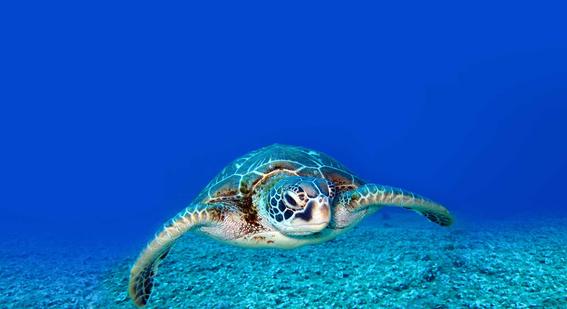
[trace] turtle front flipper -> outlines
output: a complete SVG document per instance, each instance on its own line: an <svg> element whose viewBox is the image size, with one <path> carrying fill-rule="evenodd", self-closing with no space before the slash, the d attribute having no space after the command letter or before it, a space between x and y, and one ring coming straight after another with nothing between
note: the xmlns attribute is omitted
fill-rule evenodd
<svg viewBox="0 0 567 309"><path fill-rule="evenodd" d="M153 281L160 261L164 259L174 243L185 233L196 228L206 226L213 226L223 220L226 210L224 205L216 205L196 206L191 206L187 208L165 224L162 230L156 234L154 239L150 242L142 252L136 261L130 272L129 290L129 294L133 301L138 306L145 306L150 296L153 285Z"/></svg>
<svg viewBox="0 0 567 309"><path fill-rule="evenodd" d="M453 223L453 219L448 210L439 204L431 200L424 197L402 189L374 184L366 184L356 189L344 192L338 197L337 206L339 210L346 210L345 216L347 214L355 215L364 211L373 211L385 206L392 206L401 207L415 211L424 216L429 220L442 226L449 226Z"/></svg>

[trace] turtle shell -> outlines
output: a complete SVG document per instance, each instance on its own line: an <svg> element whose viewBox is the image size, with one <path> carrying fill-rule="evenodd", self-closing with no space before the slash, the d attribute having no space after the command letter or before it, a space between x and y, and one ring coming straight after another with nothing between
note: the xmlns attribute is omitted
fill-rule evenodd
<svg viewBox="0 0 567 309"><path fill-rule="evenodd" d="M335 184L339 192L356 188L365 183L339 162L323 153L300 147L275 144L251 152L237 159L223 169L198 196L195 202L205 204L227 200L236 200L251 196L267 179L276 174L285 173L290 175L326 178Z"/></svg>

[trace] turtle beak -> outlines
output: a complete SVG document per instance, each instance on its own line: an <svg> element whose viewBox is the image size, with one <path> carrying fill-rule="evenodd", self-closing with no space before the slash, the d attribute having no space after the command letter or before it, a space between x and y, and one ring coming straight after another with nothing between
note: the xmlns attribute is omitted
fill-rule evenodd
<svg viewBox="0 0 567 309"><path fill-rule="evenodd" d="M323 197L313 202L312 208L312 218L309 224L318 225L324 225L323 228L327 226L330 221L330 214L331 212L329 198L327 197Z"/></svg>
<svg viewBox="0 0 567 309"><path fill-rule="evenodd" d="M330 221L331 215L330 202L328 196L319 196L319 197L311 199L307 204L303 212L299 213L296 213L295 217L292 223L296 232L306 233L306 234L319 232L327 227Z"/></svg>

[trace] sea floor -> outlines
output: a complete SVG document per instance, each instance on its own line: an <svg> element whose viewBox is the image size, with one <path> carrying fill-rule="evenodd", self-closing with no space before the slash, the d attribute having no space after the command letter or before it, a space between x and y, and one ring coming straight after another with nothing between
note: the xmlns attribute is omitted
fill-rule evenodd
<svg viewBox="0 0 567 309"><path fill-rule="evenodd" d="M449 229L440 228L418 217L394 214L386 217L377 217L330 242L292 250L246 249L228 246L196 235L188 235L178 243L160 267L148 308L354 308L380 307L395 308L484 308L501 307L524 308L567 308L567 219L556 218L459 224ZM25 241L9 238L0 247L0 308L42 307L65 308L134 308L126 294L129 269L136 254L126 254L105 245L82 246L58 243L37 245L31 240Z"/></svg>

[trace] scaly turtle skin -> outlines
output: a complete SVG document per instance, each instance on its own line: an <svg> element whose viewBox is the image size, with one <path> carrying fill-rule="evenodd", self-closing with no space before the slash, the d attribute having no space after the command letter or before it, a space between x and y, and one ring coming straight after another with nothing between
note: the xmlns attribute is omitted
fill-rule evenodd
<svg viewBox="0 0 567 309"><path fill-rule="evenodd" d="M431 221L442 226L450 226L453 218L444 207L430 200L402 189L367 183L350 172L340 163L325 154L304 148L275 144L252 152L232 162L200 193L193 203L168 222L142 252L131 270L129 286L129 295L137 306L143 306L148 302L159 262L165 257L176 240L189 231L195 231L230 244L249 247L293 248L305 245L327 241L355 226L363 217L385 206L397 206L416 211Z"/></svg>

